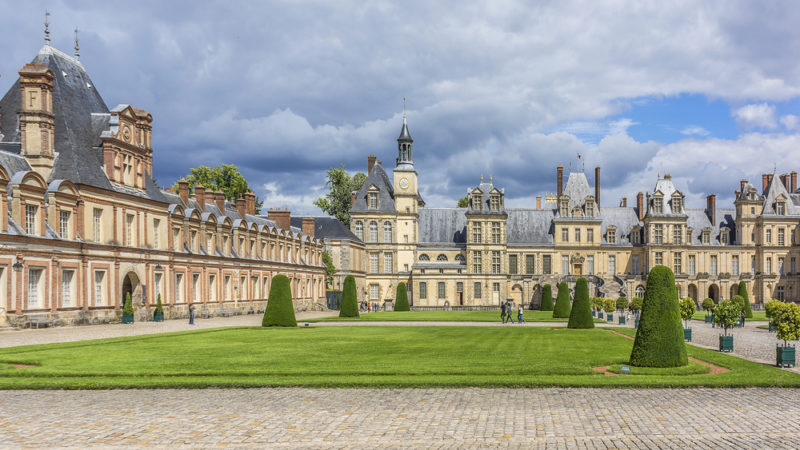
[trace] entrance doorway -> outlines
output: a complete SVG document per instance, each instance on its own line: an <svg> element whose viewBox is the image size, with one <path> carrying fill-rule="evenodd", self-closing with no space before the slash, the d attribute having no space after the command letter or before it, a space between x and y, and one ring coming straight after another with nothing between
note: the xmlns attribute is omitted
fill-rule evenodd
<svg viewBox="0 0 800 450"><path fill-rule="evenodd" d="M716 303L720 302L719 301L719 287L715 284L713 284L709 286L708 293L708 298L710 298Z"/></svg>
<svg viewBox="0 0 800 450"><path fill-rule="evenodd" d="M132 306L141 305L143 300L143 289L138 277L134 272L129 272L123 280L120 304L120 308L124 307L125 299L129 293L131 296Z"/></svg>

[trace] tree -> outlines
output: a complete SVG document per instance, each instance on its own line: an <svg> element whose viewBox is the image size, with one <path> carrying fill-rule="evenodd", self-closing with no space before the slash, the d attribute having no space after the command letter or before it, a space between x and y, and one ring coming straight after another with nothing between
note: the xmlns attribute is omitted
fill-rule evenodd
<svg viewBox="0 0 800 450"><path fill-rule="evenodd" d="M777 311L777 316L773 321L773 325L776 329L778 339L784 340L784 346L788 346L788 341L793 341L800 340L800 305L792 303L783 303Z"/></svg>
<svg viewBox="0 0 800 450"><path fill-rule="evenodd" d="M557 318L569 318L571 311L570 298L570 294L568 286L566 282L563 282L558 284L558 291L557 298L552 317Z"/></svg>
<svg viewBox="0 0 800 450"><path fill-rule="evenodd" d="M619 310L623 310L628 308L629 303L627 298L625 297L619 297L616 301L616 309Z"/></svg>
<svg viewBox="0 0 800 450"><path fill-rule="evenodd" d="M616 301L612 299L608 298L609 299L604 299L603 308L606 313L613 313L616 309Z"/></svg>
<svg viewBox="0 0 800 450"><path fill-rule="evenodd" d="M739 322L741 313L741 306L731 299L727 299L719 303L714 310L713 315L713 319L714 323L722 327L724 331L724 335L727 336L728 330L734 326Z"/></svg>
<svg viewBox="0 0 800 450"><path fill-rule="evenodd" d="M648 274L642 312L639 326L635 339L630 359L630 364L635 366L650 367L674 367L687 365L688 361L684 341L684 335L679 311L677 291L672 270L662 265L655 265Z"/></svg>
<svg viewBox="0 0 800 450"><path fill-rule="evenodd" d="M339 317L359 317L355 279L352 275L347 275L344 281L342 301Z"/></svg>
<svg viewBox="0 0 800 450"><path fill-rule="evenodd" d="M603 310L605 300L601 297L594 297L591 299L592 305L595 309L595 310L599 312Z"/></svg>
<svg viewBox="0 0 800 450"><path fill-rule="evenodd" d="M704 299L701 305L704 310L708 312L709 312L713 311L715 304L712 298L707 298L705 299Z"/></svg>
<svg viewBox="0 0 800 450"><path fill-rule="evenodd" d="M243 198L244 194L250 191L249 186L247 181L236 166L231 164L223 164L212 167L204 166L200 166L190 169L190 174L185 177L185 181L189 183L189 194L193 193L196 185L201 184L205 189L223 192L227 200L234 201L239 198ZM255 207L257 214L263 205L263 201L256 196L255 201ZM173 191L178 192L179 186L177 180L172 186Z"/></svg>
<svg viewBox="0 0 800 450"><path fill-rule="evenodd" d="M744 301L744 310L747 318L752 318L753 314L747 290L746 282L740 280L738 287L738 295L742 297Z"/></svg>
<svg viewBox="0 0 800 450"><path fill-rule="evenodd" d="M738 295L735 295L729 299L738 306L740 315L745 308L745 301L742 297Z"/></svg>
<svg viewBox="0 0 800 450"><path fill-rule="evenodd" d="M695 303L693 299L689 297L684 297L686 298L681 299L679 303L681 317L685 324L685 328L689 328L689 321L695 313Z"/></svg>
<svg viewBox="0 0 800 450"><path fill-rule="evenodd" d="M285 275L277 275L272 278L267 306L262 319L262 327L276 326L289 327L296 327L297 325L291 294L290 281Z"/></svg>
<svg viewBox="0 0 800 450"><path fill-rule="evenodd" d="M786 304L779 300L774 299L765 303L764 307L765 309L766 316L770 322L774 322L777 317L780 313L780 309Z"/></svg>
<svg viewBox="0 0 800 450"><path fill-rule="evenodd" d="M409 301L408 300L406 284L404 283L398 283L397 287L394 311L410 311Z"/></svg>
<svg viewBox="0 0 800 450"><path fill-rule="evenodd" d="M339 168L328 168L326 184L330 191L324 197L320 197L312 203L324 212L340 220L344 225L349 227L350 223L350 217L349 212L352 206L352 192L360 190L366 179L366 175L360 172L351 177L344 169L343 163Z"/></svg>
<svg viewBox="0 0 800 450"><path fill-rule="evenodd" d="M575 329L583 329L594 328L594 323L592 315L588 289L588 284L586 279L582 277L576 281L575 290L575 297L570 314L568 324L568 328Z"/></svg>
<svg viewBox="0 0 800 450"><path fill-rule="evenodd" d="M131 296L130 292L129 291L126 295L123 308L123 314L131 315L134 314L134 309L133 311Z"/></svg>
<svg viewBox="0 0 800 450"><path fill-rule="evenodd" d="M631 309L635 312L641 311L643 304L643 299L640 297L633 297L631 301Z"/></svg>
<svg viewBox="0 0 800 450"><path fill-rule="evenodd" d="M457 203L457 207L462 208L466 208L468 205L468 197L466 196L464 197L459 199Z"/></svg>
<svg viewBox="0 0 800 450"><path fill-rule="evenodd" d="M326 284L328 288L332 288L334 279L333 277L337 272L337 270L330 255L329 255L327 251L323 251L322 256L322 260L325 267L326 275Z"/></svg>
<svg viewBox="0 0 800 450"><path fill-rule="evenodd" d="M163 319L163 306L160 292L157 296L157 301L156 306L154 312L154 318L159 316Z"/></svg>
<svg viewBox="0 0 800 450"><path fill-rule="evenodd" d="M545 284L542 288L541 311L553 311L553 307L552 290L550 284Z"/></svg>

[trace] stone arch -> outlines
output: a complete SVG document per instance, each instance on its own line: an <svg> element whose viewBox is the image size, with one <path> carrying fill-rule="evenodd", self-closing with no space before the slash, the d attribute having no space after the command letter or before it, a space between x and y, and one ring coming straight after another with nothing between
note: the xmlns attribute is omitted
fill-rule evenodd
<svg viewBox="0 0 800 450"><path fill-rule="evenodd" d="M523 301L523 290L522 286L518 284L514 284L511 289L510 294L511 294L511 298L515 305L520 305Z"/></svg>
<svg viewBox="0 0 800 450"><path fill-rule="evenodd" d="M640 284L635 289L635 296L641 298L643 298L645 293L645 288L644 286Z"/></svg>
<svg viewBox="0 0 800 450"><path fill-rule="evenodd" d="M730 294L729 298L731 298L736 295L738 295L738 283L735 283L731 285L730 290Z"/></svg>
<svg viewBox="0 0 800 450"><path fill-rule="evenodd" d="M692 298L695 302L695 303L699 304L700 303L700 299L698 297L698 290L696 285L694 284L689 284L688 289L688 297Z"/></svg>
<svg viewBox="0 0 800 450"><path fill-rule="evenodd" d="M129 292L131 294L132 306L136 307L142 305L144 298L144 285L140 282L141 279L134 270L130 270L122 277L121 288L120 307L123 308L126 296Z"/></svg>
<svg viewBox="0 0 800 450"><path fill-rule="evenodd" d="M708 298L711 298L717 304L720 300L720 292L719 287L715 284L711 284L708 289Z"/></svg>

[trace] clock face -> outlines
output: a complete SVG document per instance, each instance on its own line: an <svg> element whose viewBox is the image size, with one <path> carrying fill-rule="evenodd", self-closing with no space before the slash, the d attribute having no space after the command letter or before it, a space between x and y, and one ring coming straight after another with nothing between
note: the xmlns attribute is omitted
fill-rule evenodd
<svg viewBox="0 0 800 450"><path fill-rule="evenodd" d="M131 131L129 127L127 126L126 125L123 129L123 138L126 142L130 141L131 137Z"/></svg>
<svg viewBox="0 0 800 450"><path fill-rule="evenodd" d="M400 183L400 187L403 189L407 189L409 184L408 180L405 178L401 178Z"/></svg>

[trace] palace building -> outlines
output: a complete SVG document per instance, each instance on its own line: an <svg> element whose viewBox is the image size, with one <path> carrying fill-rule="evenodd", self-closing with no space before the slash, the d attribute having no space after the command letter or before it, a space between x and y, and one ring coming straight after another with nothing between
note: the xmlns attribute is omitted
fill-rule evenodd
<svg viewBox="0 0 800 450"><path fill-rule="evenodd" d="M125 296L130 293L138 321L151 317L157 296L161 295L166 317L181 317L192 303L197 305L197 314L208 315L263 311L273 275L288 275L297 309L323 308L325 291L321 239L315 237L315 220L306 217L293 226L289 210L270 210L267 216L257 215L253 192L230 203L221 192L212 192L198 185L191 196L186 182L180 182L179 193L158 188L153 179L152 114L125 104L109 109L77 57L69 55L49 45L49 38L32 62L19 69L19 77L0 101L0 325L97 323L118 320Z"/></svg>
<svg viewBox="0 0 800 450"><path fill-rule="evenodd" d="M509 299L536 309L540 303L542 285L566 281L572 286L579 276L588 278L592 295L612 298L643 296L648 272L653 265L665 265L673 269L680 296L702 301L706 296L717 301L736 295L740 280L746 283L750 301L759 304L772 299L794 299L800 295L798 228L800 221L800 192L797 188L797 174L763 174L761 189L742 179L731 208L717 208L715 194L708 195L706 209L686 208L684 194L675 187L669 174L658 177L651 192L638 192L635 205L628 206L626 197L615 207L601 206L600 167L595 168L593 187L582 170L569 173L565 184L563 166L556 168L556 191L531 208L506 208L504 189L497 187L491 177L469 189L467 208L428 207L422 199L413 160L413 144L404 115L395 168L391 177L373 154L368 157L368 176L362 188L354 194L351 212L351 230L364 244L362 297L366 300L392 303L399 282L408 283L411 303L417 307L496 305Z"/></svg>

